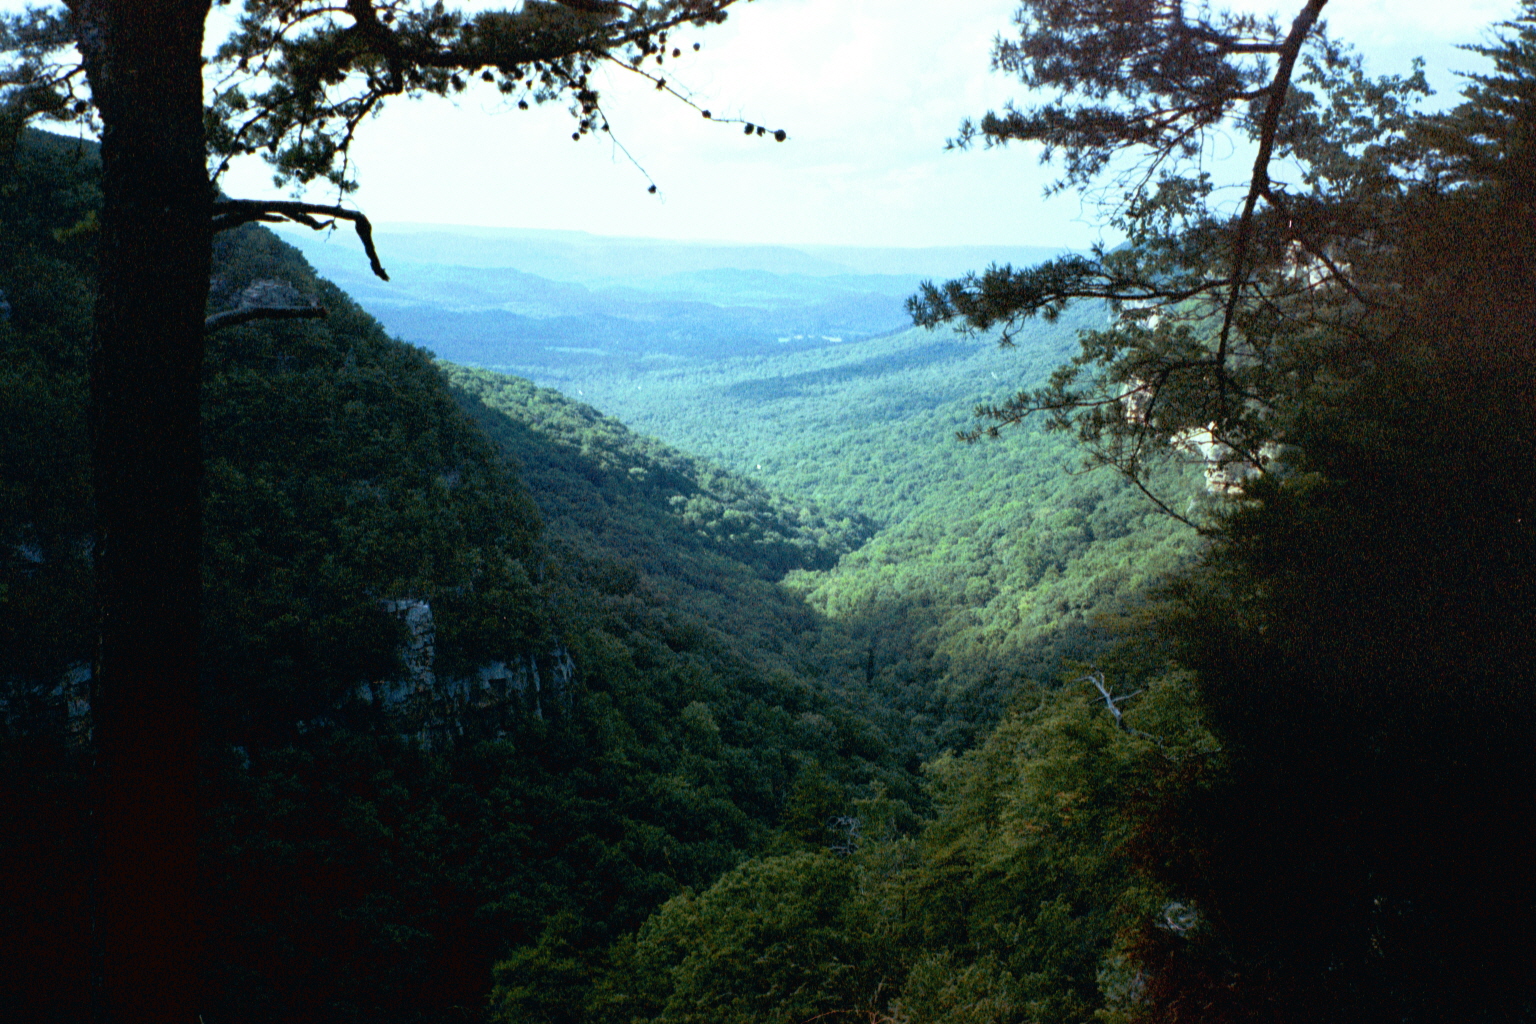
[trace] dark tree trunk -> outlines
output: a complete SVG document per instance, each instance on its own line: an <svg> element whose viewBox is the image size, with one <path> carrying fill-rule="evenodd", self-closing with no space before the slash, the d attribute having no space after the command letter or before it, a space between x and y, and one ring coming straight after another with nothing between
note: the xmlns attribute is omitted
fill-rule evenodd
<svg viewBox="0 0 1536 1024"><path fill-rule="evenodd" d="M202 121L201 47L209 0L71 0L80 46L104 129L101 148L104 199L91 378L94 478L98 517L96 560L101 635L93 707L99 763L98 963L101 1013L110 1022L194 1022L198 998L197 841L198 662L201 548L199 398L210 252L210 204Z"/></svg>

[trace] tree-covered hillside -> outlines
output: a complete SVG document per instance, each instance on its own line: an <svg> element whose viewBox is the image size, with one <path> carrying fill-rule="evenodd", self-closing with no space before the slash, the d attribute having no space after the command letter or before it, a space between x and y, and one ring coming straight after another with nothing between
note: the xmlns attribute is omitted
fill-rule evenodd
<svg viewBox="0 0 1536 1024"><path fill-rule="evenodd" d="M210 922L208 1020L458 1019L483 1007L492 962L557 926L577 950L601 948L681 888L702 886L766 843L793 806L797 779L814 779L834 808L874 787L915 802L912 752L798 649L797 634L820 629L816 615L773 589L784 570L827 565L862 537L860 524L799 507L521 384L459 375L453 388L423 352L387 338L377 324L267 232L249 227L220 240L210 314L277 292L326 306L326 319L244 324L210 333L204 396L205 905ZM0 281L6 297L0 393L15 425L4 448L4 686L3 917L25 957L6 959L4 985L19 1013L68 1021L87 1014L90 917L90 498L82 410L90 286L94 159L90 149L31 134L9 157Z"/></svg>
<svg viewBox="0 0 1536 1024"><path fill-rule="evenodd" d="M967 452L954 442L955 432L969 428L976 403L998 399L1039 380L1071 352L1075 329L1103 322L1103 311L1089 311L1031 332L1012 352L1001 352L986 339L961 337L948 330L907 330L883 337L797 351L702 360L656 360L649 367L545 372L539 380L592 403L638 428L746 475L838 507L857 509L883 526L899 521L937 491L970 488L975 470L1029 471L1038 463L1050 461L1050 472L1076 458L1064 445L980 446Z"/></svg>
<svg viewBox="0 0 1536 1024"><path fill-rule="evenodd" d="M1082 472L1082 454L1061 434L1025 429L1000 442L961 443L954 436L974 423L974 407L1040 384L1070 351L1076 331L1105 323L1104 309L1089 305L1055 323L1033 325L1001 351L990 337L923 329L806 351L663 365L640 371L556 375L561 387L677 444L781 490L868 517L879 532L836 565L794 572L785 584L841 628L821 640L820 657L876 688L883 701L902 715L929 755L971 745L999 714L1011 690L1031 680L1054 679L1066 660L1086 662L1103 653L1113 634L1106 620L1136 612L1149 592L1187 561L1197 535L1160 511L1134 487L1113 475ZM1162 471L1158 484L1181 496L1181 509L1192 516L1210 505L1192 457Z"/></svg>
<svg viewBox="0 0 1536 1024"><path fill-rule="evenodd" d="M564 530L581 531L614 553L641 557L650 570L680 569L688 556L722 552L753 568L766 580L776 580L791 570L828 568L868 539L873 527L865 517L838 516L809 502L794 502L758 484L631 431L617 420L525 380L442 363L449 384L504 451L520 465L523 478L542 495L545 517ZM643 549L624 550L628 544L643 544Z"/></svg>
<svg viewBox="0 0 1536 1024"><path fill-rule="evenodd" d="M323 303L326 319L246 323L210 333L204 395L205 904L211 924L209 1018L342 1020L387 1011L400 1020L475 1016L491 986L491 963L553 964L587 979L547 993L545 1012L575 1012L607 947L672 895L700 891L754 852L837 847L874 800L891 827L910 833L928 799L915 778L921 760L977 742L1015 687L1101 647L1093 615L1132 602L1160 567L1125 562L1137 542L1179 550L1165 523L1112 556L1125 570L1100 593L1084 573L1095 538L1136 536L1146 512L1110 481L1066 476L1069 453L1054 443L1020 450L955 445L965 386L955 367L980 351L949 337L884 339L868 352L826 349L790 374L730 379L748 429L767 401L791 411L778 435L807 475L777 492L635 434L584 405L516 379L444 365L396 341L271 234L252 227L223 236L216 250L210 314L271 300ZM91 516L83 409L95 192L90 149L33 134L13 153L4 213L4 400L15 425L5 448L5 814L6 920L47 921L6 977L30 1012L78 1020L89 991ZM896 499L874 483L900 475L914 482ZM853 454L880 443L874 471Z"/></svg>
<svg viewBox="0 0 1536 1024"><path fill-rule="evenodd" d="M267 232L229 232L215 252L212 315L274 295L328 314L211 331L204 399L202 902L210 922L205 1020L488 1021L497 1024L796 1024L853 1017L871 1024L1257 1024L1536 1020L1528 979L1536 884L1517 868L1532 845L1531 698L1536 574L1535 237L1529 153L1536 117L1536 8L1479 52L1494 65L1448 114L1417 113L1418 76L1375 78L1317 28L1315 0L1291 26L1149 1L1025 0L1011 65L1062 85L1065 105L993 116L971 131L1024 139L1062 130L1079 185L1148 139L1071 91L1205 90L1178 117L1220 110L1307 173L1305 196L1256 174L1244 213L1220 207L1198 178L1134 178L1136 203L1112 211L1132 242L1026 269L1000 267L923 290L911 308L935 328L729 359L673 358L562 371L559 392L403 345ZM82 405L95 191L90 150L34 135L12 153L0 211L0 405L14 422L0 453L0 947L0 989L35 1019L86 1019L92 925L91 489ZM1209 74L1144 84L1146 49ZM1008 430L967 445L977 406ZM1065 45L1085 64L1031 63Z"/></svg>
<svg viewBox="0 0 1536 1024"><path fill-rule="evenodd" d="M1531 140L1536 119L1536 6L1472 49L1488 62L1448 112L1422 112L1423 75L1369 77L1359 56L1328 36L1317 0L1272 18L1152 1L1026 0L993 55L1041 100L965 123L960 141L1035 142L1062 156L1063 181L1099 197L1132 244L1026 268L996 267L925 289L912 305L917 319L1015 331L1075 305L1113 309L1051 378L983 411L1004 428L1045 419L1202 528L1198 559L1121 631L1123 644L1049 689L1020 688L1003 719L972 750L926 764L935 813L915 840L884 830L877 800L860 804L860 834L835 851L788 850L748 861L702 893L677 896L613 950L586 1004L586 1020L800 1022L830 1018L935 1022L1533 1021L1528 937L1536 930L1536 884L1515 865L1532 843L1531 716L1509 711L1531 701L1536 528L1531 390L1536 374ZM1247 136L1257 156L1240 205L1214 176L1207 140L1229 130ZM515 963L501 968L496 1006L506 1021L527 1019ZM884 533L820 580L824 605L884 542ZM1223 502L1189 507L1187 460L1197 452ZM953 552L966 543L936 529L925 540ZM888 560L893 579L905 571L911 550Z"/></svg>

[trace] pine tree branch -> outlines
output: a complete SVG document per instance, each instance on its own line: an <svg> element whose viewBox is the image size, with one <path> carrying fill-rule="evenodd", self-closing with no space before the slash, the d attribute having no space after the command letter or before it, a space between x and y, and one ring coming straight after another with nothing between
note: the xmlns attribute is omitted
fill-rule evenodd
<svg viewBox="0 0 1536 1024"><path fill-rule="evenodd" d="M277 223L286 220L317 230L328 228L338 219L352 222L368 257L373 273L382 280L389 281L389 276L382 266L373 242L371 221L360 212L337 206L314 204L293 201L221 199L213 203L213 231L217 233L251 222ZM329 219L321 220L316 215Z"/></svg>
<svg viewBox="0 0 1536 1024"><path fill-rule="evenodd" d="M1257 203L1260 197L1269 198L1272 190L1268 170L1272 157L1281 115L1289 90L1295 64L1303 44L1317 22L1328 0L1311 0L1297 16L1280 50L1275 73L1268 87L1268 99L1259 124L1259 147L1238 227L1232 263L1231 281L1220 332L1216 356L1220 400L1225 406L1227 387L1226 365L1231 333L1242 290L1248 278L1247 266Z"/></svg>

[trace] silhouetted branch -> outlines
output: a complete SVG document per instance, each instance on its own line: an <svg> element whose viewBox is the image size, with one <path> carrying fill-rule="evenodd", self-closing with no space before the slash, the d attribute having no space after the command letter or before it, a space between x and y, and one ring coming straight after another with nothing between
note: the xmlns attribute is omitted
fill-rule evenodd
<svg viewBox="0 0 1536 1024"><path fill-rule="evenodd" d="M1247 280L1247 266L1256 206L1259 197L1270 198L1271 182L1268 173L1283 108L1289 91L1292 74L1303 43L1315 25L1327 0L1309 0L1308 4L1297 16L1280 50L1275 73L1267 89L1268 99L1259 124L1259 147L1238 227L1231 267L1231 282L1217 347L1216 359L1221 398L1225 400L1226 363L1231 329L1235 319L1241 291Z"/></svg>
<svg viewBox="0 0 1536 1024"><path fill-rule="evenodd" d="M1189 527L1201 536L1210 537L1216 536L1217 532L1211 528L1199 525L1183 515L1175 511L1147 487L1138 474L1124 473L1126 477L1131 480L1141 493L1147 498L1162 512L1179 522Z"/></svg>
<svg viewBox="0 0 1536 1024"><path fill-rule="evenodd" d="M371 222L360 212L341 207L292 201L222 199L214 202L212 227L215 233L253 222L278 223L286 220L317 230L332 227L336 219L351 221L369 259L372 271L382 280L388 281L389 277L381 263L373 242Z"/></svg>
<svg viewBox="0 0 1536 1024"><path fill-rule="evenodd" d="M225 311L208 316L205 320L204 328L206 333L243 323L260 320L322 319L328 316L328 310L323 306L316 304L309 306L248 306Z"/></svg>

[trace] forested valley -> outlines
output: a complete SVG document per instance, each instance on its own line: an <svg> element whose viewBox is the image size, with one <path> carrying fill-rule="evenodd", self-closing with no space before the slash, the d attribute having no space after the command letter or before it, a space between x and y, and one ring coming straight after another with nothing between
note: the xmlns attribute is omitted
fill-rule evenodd
<svg viewBox="0 0 1536 1024"><path fill-rule="evenodd" d="M1121 248L924 287L911 304L918 328L836 344L611 371L583 364L544 382L445 361L398 339L263 226L216 235L208 315L323 305L326 316L244 320L209 332L202 393L203 499L199 881L206 954L202 1022L496 1022L500 1024L910 1024L1532 1020L1532 695L1536 601L1536 156L1536 26L1525 20L1479 52L1491 67L1445 115L1414 112L1415 78L1371 79L1333 43L1302 59L1279 147L1311 177L1289 217L1249 222L1252 290L1209 278L1233 236L1192 180L1164 177ZM12 1020L89 1021L93 1005L93 495L87 402L100 166L92 145L27 128L0 151L0 835L0 1002ZM976 131L1036 138L1020 112Z"/></svg>

